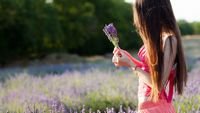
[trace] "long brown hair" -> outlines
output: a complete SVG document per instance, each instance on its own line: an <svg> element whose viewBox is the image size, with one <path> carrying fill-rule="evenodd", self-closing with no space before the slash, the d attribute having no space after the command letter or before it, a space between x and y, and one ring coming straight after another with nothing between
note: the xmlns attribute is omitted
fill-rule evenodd
<svg viewBox="0 0 200 113"><path fill-rule="evenodd" d="M157 101L159 97L158 95L162 85L162 76L161 76L163 64L163 54L162 45L163 47L162 33L165 32L172 34L176 37L177 41L177 51L175 61L177 63L176 68L175 84L175 88L178 93L178 94L182 94L184 86L185 84L186 86L187 77L187 73L186 64L183 51L181 39L181 34L175 19L170 1L171 0L136 0L136 1L133 8L134 12L134 23L139 32L140 35L142 39L147 50L148 59L148 63L150 71L152 85L152 89L151 94L150 96L152 101Z"/></svg>

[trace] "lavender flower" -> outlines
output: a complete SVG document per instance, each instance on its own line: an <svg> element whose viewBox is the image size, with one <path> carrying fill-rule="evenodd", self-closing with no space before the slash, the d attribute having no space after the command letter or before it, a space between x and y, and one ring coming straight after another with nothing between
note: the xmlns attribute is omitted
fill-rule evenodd
<svg viewBox="0 0 200 113"><path fill-rule="evenodd" d="M105 25L104 29L103 30L106 35L111 42L112 42L115 47L119 47L118 42L119 44L119 39L117 35L117 31L113 24L113 23L108 24L110 25Z"/></svg>

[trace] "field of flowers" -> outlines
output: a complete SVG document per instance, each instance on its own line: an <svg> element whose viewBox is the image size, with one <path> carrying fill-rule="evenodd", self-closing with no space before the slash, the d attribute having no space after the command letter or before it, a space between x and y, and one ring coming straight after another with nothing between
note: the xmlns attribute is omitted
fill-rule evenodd
<svg viewBox="0 0 200 113"><path fill-rule="evenodd" d="M137 77L129 70L122 70L124 69L105 71L101 71L97 69L93 69L85 72L76 71L72 72L66 72L61 75L50 75L43 77L37 77L23 73L9 79L0 84L0 112L5 113L8 111L10 112L23 113L23 112L30 113L32 112L37 113L64 113L80 111L84 112L95 111L99 110L102 111L113 111L111 110L119 111L121 105L121 110L126 111L131 110L135 110L137 107ZM195 113L200 112L200 89L199 85L200 77L199 79L200 67L200 61L198 61L195 68L189 73L189 81L183 96L174 96L174 103L176 107L178 113Z"/></svg>
<svg viewBox="0 0 200 113"><path fill-rule="evenodd" d="M122 112L134 113L137 108L137 89L138 79L129 69L125 68L121 68L117 69L110 63L109 64L110 60L102 63L96 63L76 65L61 65L53 67L48 67L30 68L25 71L21 71L21 69L15 68L0 70L0 75L1 79L0 86L0 113L69 113L80 112L84 113L91 112L98 112L96 113L104 112L111 113L117 112L124 113ZM200 55L197 46L200 46L200 39L194 41L190 41L192 44L184 42L184 47L186 51L188 67L190 67L188 74L189 74L188 82L187 86L183 95L181 96L175 94L174 97L173 102L175 106L178 113L200 113L200 76L199 78L200 70ZM58 71L48 73L48 70L58 69ZM8 77L8 72L12 73L10 77ZM191 49L196 43L196 48ZM191 51L195 52L195 56ZM6 77L2 76L6 73ZM43 70L47 70L44 73Z"/></svg>

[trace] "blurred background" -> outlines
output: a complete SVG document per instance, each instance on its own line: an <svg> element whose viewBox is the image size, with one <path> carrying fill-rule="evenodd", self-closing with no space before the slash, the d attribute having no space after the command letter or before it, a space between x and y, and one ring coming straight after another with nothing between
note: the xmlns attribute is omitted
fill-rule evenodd
<svg viewBox="0 0 200 113"><path fill-rule="evenodd" d="M92 111L102 110L113 111L112 107L117 111L136 110L137 106L137 79L129 69L125 68L115 68L111 61L113 46L104 34L102 30L105 24L112 23L116 26L120 40L120 47L128 51L137 58L137 52L142 43L133 25L132 0L41 0L0 0L0 56L0 112L37 112L49 112L53 113L66 112L73 112L77 110L84 112L90 109ZM189 75L193 75L192 80L188 83L195 83L198 87L200 79L197 77L200 71L200 20L198 2L197 0L173 0L172 4L176 18L182 34L182 39L186 56ZM178 112L200 112L200 104L195 104L200 102L200 89L191 84L183 97L177 97L175 104ZM188 96L189 92L193 93Z"/></svg>

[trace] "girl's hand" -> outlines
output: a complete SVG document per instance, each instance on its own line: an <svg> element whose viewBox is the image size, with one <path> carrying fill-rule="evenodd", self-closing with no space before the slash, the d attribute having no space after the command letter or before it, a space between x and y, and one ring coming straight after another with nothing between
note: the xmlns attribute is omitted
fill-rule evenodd
<svg viewBox="0 0 200 113"><path fill-rule="evenodd" d="M121 66L131 67L135 65L134 64L131 59L130 56L130 54L126 51L119 48L114 48L113 53L114 54L112 60L112 61L114 64L114 65L118 67Z"/></svg>

